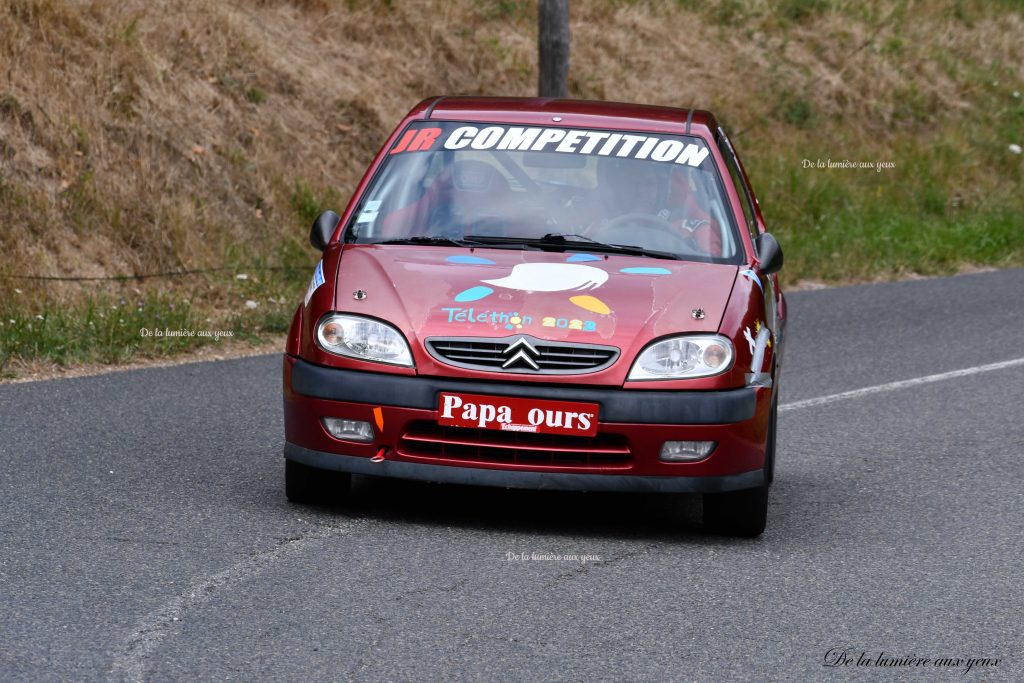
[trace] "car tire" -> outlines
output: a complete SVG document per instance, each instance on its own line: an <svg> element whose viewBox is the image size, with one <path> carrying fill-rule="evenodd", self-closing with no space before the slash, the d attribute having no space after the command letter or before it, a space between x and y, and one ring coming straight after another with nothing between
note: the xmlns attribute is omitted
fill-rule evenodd
<svg viewBox="0 0 1024 683"><path fill-rule="evenodd" d="M286 458L285 479L286 498L293 503L308 504L339 502L347 497L351 487L351 474L344 472L340 472L315 468Z"/></svg>
<svg viewBox="0 0 1024 683"><path fill-rule="evenodd" d="M766 479L769 485L774 481L775 466L776 458L777 424L777 405L778 389L776 389L772 404L769 428L769 435L766 447Z"/></svg>
<svg viewBox="0 0 1024 683"><path fill-rule="evenodd" d="M767 525L768 497L770 484L774 477L777 412L777 401L773 399L765 450L764 483L756 488L702 495L704 529L713 533L731 536L753 538L762 534Z"/></svg>
<svg viewBox="0 0 1024 683"><path fill-rule="evenodd" d="M705 529L712 533L721 535L752 538L760 535L765 530L767 519L768 483L757 488L703 495L703 519Z"/></svg>

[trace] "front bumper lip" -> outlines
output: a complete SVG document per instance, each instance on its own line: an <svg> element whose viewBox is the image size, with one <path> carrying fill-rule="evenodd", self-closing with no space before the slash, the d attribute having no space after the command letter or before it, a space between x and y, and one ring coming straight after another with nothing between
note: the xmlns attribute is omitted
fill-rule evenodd
<svg viewBox="0 0 1024 683"><path fill-rule="evenodd" d="M391 460L374 463L365 457L339 454L308 449L291 443L285 443L284 457L315 468L430 482L541 490L570 490L669 493L713 493L759 487L764 483L764 475L761 469L731 475L688 477L536 472L449 466Z"/></svg>
<svg viewBox="0 0 1024 683"><path fill-rule="evenodd" d="M295 358L291 376L292 388L296 393L314 398L436 411L440 392L449 392L532 398L600 404L600 421L614 423L712 425L738 423L754 418L757 402L756 388L750 387L718 391L630 390L574 385L546 386L505 382L471 381L422 376L406 376L366 372L320 366Z"/></svg>

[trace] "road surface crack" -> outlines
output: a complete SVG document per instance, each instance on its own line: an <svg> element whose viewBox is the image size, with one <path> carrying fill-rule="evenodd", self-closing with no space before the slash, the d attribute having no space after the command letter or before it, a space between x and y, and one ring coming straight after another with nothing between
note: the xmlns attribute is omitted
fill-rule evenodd
<svg viewBox="0 0 1024 683"><path fill-rule="evenodd" d="M302 536L281 538L273 547L253 554L221 571L193 578L189 588L168 600L155 610L145 616L123 642L115 657L110 671L112 680L130 683L140 683L147 679L149 660L166 636L178 626L186 614L200 607L214 598L217 593L231 586L254 577L288 554L299 550L310 543L322 540L341 532L348 532L359 526L364 520L357 518L338 525L318 525L312 532Z"/></svg>

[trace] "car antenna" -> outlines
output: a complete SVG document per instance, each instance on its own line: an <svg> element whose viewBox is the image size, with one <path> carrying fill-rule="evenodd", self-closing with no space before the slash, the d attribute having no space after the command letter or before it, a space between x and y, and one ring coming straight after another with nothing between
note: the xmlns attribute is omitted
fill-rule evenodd
<svg viewBox="0 0 1024 683"><path fill-rule="evenodd" d="M430 119L434 109L438 103L445 99L445 96L439 96L429 105L425 113L424 120L428 120Z"/></svg>

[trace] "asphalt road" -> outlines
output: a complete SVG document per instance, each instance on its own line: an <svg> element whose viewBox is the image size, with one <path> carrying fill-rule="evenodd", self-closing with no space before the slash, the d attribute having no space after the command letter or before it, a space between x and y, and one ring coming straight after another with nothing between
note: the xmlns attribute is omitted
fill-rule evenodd
<svg viewBox="0 0 1024 683"><path fill-rule="evenodd" d="M490 490L360 478L354 504L344 508L297 508L284 500L279 357L272 356L0 387L0 680L164 680L608 680L1009 680L1024 680L1024 589L1022 583L1024 365L780 412L778 469L767 532L757 540L729 540L702 534L696 498ZM1024 270L793 293L782 403L1024 357ZM886 656L965 659L958 667L857 665L861 653L874 660ZM599 556L591 562L507 559L523 553ZM851 665L825 667L827 651L848 648ZM998 659L969 667L966 658Z"/></svg>

